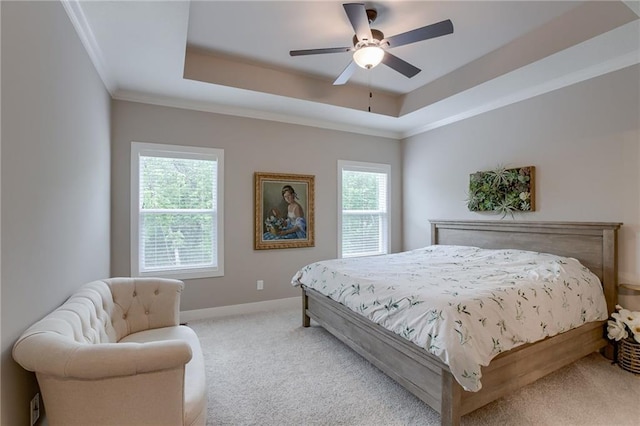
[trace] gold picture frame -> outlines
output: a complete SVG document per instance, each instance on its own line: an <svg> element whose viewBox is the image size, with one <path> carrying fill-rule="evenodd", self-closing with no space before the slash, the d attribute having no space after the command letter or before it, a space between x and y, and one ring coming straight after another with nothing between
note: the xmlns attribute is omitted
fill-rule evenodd
<svg viewBox="0 0 640 426"><path fill-rule="evenodd" d="M311 175L290 174L255 172L254 177L255 211L255 227L254 250L311 247L315 247L314 218L314 190L315 176Z"/></svg>

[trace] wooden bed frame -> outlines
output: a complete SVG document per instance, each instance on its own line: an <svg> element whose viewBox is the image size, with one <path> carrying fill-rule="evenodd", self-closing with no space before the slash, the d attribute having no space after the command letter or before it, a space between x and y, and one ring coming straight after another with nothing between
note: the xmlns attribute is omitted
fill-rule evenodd
<svg viewBox="0 0 640 426"><path fill-rule="evenodd" d="M423 349L312 289L302 286L302 302L303 326L309 327L311 318L439 413L442 425L458 425L462 416L476 409L608 345L604 335L603 321L586 324L580 327L535 343L524 345L503 353L492 360L489 366L482 368L482 389L477 392L465 392L443 362ZM491 248L507 248L546 252L578 259L599 277L602 282L609 312L613 312L617 301L617 231L622 223L534 222L500 221L431 221L431 244L464 245Z"/></svg>

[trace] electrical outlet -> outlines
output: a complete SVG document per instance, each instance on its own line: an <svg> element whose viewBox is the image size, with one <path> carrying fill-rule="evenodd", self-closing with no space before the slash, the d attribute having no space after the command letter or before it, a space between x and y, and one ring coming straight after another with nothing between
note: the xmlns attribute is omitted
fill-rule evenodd
<svg viewBox="0 0 640 426"><path fill-rule="evenodd" d="M264 288L264 281L262 280L258 280L257 283L257 290L263 290Z"/></svg>
<svg viewBox="0 0 640 426"><path fill-rule="evenodd" d="M40 416L40 397L39 393L36 393L36 394L30 403L30 423L32 426L35 425Z"/></svg>

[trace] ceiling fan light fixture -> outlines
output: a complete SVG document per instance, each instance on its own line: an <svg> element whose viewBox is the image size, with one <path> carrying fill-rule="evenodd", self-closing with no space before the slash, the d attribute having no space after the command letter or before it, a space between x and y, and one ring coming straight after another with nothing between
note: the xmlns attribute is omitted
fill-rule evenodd
<svg viewBox="0 0 640 426"><path fill-rule="evenodd" d="M353 59L357 65L363 68L368 69L374 68L376 66L382 61L385 52L382 48L375 44L365 45L359 48L355 51L353 55Z"/></svg>
<svg viewBox="0 0 640 426"><path fill-rule="evenodd" d="M339 47L315 49L293 50L289 52L290 56L310 55L347 52L352 52L353 59L332 84L337 85L342 85L346 83L354 72L357 66L366 69L374 68L382 62L387 66L408 78L412 78L422 70L390 53L387 54L386 49L397 47L442 36L453 33L453 23L448 19L386 38L380 30L372 28L370 24L376 19L377 13L376 9L367 9L364 3L344 3L343 8L354 31L352 39L353 47Z"/></svg>

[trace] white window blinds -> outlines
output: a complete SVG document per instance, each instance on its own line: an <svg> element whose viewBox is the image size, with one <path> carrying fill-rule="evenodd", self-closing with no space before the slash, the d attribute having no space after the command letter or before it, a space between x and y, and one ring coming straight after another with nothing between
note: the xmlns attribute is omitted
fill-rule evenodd
<svg viewBox="0 0 640 426"><path fill-rule="evenodd" d="M389 253L389 182L390 166L381 164L361 163L343 161L339 163L340 185L340 208L339 217L340 221L339 250L340 257L349 257L384 254Z"/></svg>
<svg viewBox="0 0 640 426"><path fill-rule="evenodd" d="M133 161L137 162L137 193L135 221L137 238L135 250L137 257L134 267L135 275L167 275L186 278L222 275L222 210L221 186L222 150L143 144L134 144L135 155Z"/></svg>

